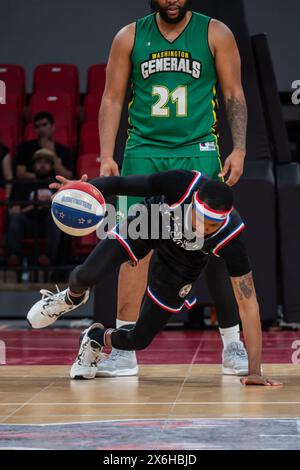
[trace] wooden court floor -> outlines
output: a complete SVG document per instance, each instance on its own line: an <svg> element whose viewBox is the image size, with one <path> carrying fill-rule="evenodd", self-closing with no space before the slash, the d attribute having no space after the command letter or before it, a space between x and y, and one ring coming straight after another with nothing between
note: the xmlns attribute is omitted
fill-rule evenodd
<svg viewBox="0 0 300 470"><path fill-rule="evenodd" d="M237 377L222 377L219 365L194 365L142 365L139 377L117 378L100 378L90 381L71 381L68 377L69 366L3 366L0 370L0 449L83 449L114 450L155 449L159 450L228 449L300 449L300 380L299 365L264 365L265 374L284 381L284 386L279 388L263 387L242 387Z"/></svg>
<svg viewBox="0 0 300 470"><path fill-rule="evenodd" d="M218 335L213 333L164 332L139 356L140 372L138 377L100 378L90 381L73 381L69 379L69 369L78 347L78 332L62 330L38 332L30 331L5 330L0 332L7 346L7 365L0 366L0 449L40 448L45 449L176 449L300 449L300 367L291 363L291 345L299 333L264 334L264 374L284 383L283 387L245 387L241 385L238 377L222 376L220 362L220 341Z"/></svg>
<svg viewBox="0 0 300 470"><path fill-rule="evenodd" d="M68 376L69 367L63 366L1 366L0 371L0 422L8 424L27 424L68 423L86 421L121 419L148 419L223 418L279 418L300 418L300 371L298 365L264 365L264 374L284 381L284 387L242 387L237 377L223 376L219 365L195 365L144 365L140 367L140 377L100 378L90 381L71 381Z"/></svg>

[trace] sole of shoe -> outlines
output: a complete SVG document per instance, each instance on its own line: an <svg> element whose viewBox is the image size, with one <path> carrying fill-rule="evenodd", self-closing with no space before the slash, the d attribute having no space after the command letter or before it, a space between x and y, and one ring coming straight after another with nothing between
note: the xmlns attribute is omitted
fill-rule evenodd
<svg viewBox="0 0 300 470"><path fill-rule="evenodd" d="M76 376L71 376L71 379L74 380L92 380L96 377L88 377L81 375L74 375Z"/></svg>
<svg viewBox="0 0 300 470"><path fill-rule="evenodd" d="M71 368L70 371L70 378L74 380L91 380L95 378L96 371L94 369L93 371L87 370L86 372L83 370L73 370L73 368Z"/></svg>
<svg viewBox="0 0 300 470"><path fill-rule="evenodd" d="M97 371L96 373L96 377L117 377L130 376L134 376L138 375L139 370L137 366L136 368L132 369L126 369L114 371Z"/></svg>
<svg viewBox="0 0 300 470"><path fill-rule="evenodd" d="M234 369L230 368L225 368L224 366L222 367L223 375L244 376L247 376L248 374L248 370L245 369L243 370L238 371Z"/></svg>

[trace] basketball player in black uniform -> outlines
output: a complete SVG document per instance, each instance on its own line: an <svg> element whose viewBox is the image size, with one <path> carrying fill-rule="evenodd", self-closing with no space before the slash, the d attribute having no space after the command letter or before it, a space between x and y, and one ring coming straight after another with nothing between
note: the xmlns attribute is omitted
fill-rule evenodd
<svg viewBox="0 0 300 470"><path fill-rule="evenodd" d="M98 244L83 264L75 268L70 275L69 288L65 291L49 295L38 302L32 307L27 317L33 328L42 328L52 323L63 314L76 308L87 301L89 289L110 272L125 262L137 263L153 249L154 253L149 270L148 285L144 297L139 318L135 325L127 325L118 329L105 330L101 324L94 324L83 333L78 356L71 369L71 378L95 379L101 351L104 346L114 347L121 350L139 350L147 347L158 332L162 330L172 315L180 312L183 307L192 307L194 300L189 296L194 283L205 266L211 253L224 259L230 275L242 322L249 360L249 376L241 379L243 384L274 385L278 383L261 376L261 360L262 338L259 313L249 258L241 235L245 226L240 216L233 206L233 191L225 183L211 180L199 172L175 170L151 175L97 178L90 182L106 197L113 195L144 195L145 199L137 215L130 216L110 232L110 236ZM146 236L132 236L129 229L139 224L143 228L147 227ZM69 181L60 176L50 188L58 189ZM152 211L154 206L159 212Z"/></svg>

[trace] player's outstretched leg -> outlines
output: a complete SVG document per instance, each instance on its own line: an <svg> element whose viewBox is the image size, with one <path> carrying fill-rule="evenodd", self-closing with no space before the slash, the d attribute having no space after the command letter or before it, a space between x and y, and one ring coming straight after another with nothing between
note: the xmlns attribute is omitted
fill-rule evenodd
<svg viewBox="0 0 300 470"><path fill-rule="evenodd" d="M55 293L48 291L41 290L42 299L35 304L33 306L28 313L27 319L32 328L44 328L55 322L59 318L63 315L79 307L87 302L89 297L89 288L95 285L102 278L107 275L124 262L130 259L128 253L118 241L114 239L105 239L98 244L82 265L77 266L70 275L69 288L64 291Z"/></svg>
<svg viewBox="0 0 300 470"><path fill-rule="evenodd" d="M163 310L157 305L146 295L143 300L140 317L135 325L126 325L117 329L106 329L101 325L95 324L87 330L85 330L78 355L70 371L71 378L77 378L83 376L86 372L87 363L80 364L78 359L81 355L82 345L83 341L89 339L88 348L89 360L97 356L97 352L102 346L112 347L121 351L135 351L144 349L148 346L159 331L161 331L169 320L172 314ZM97 370L90 369L91 373L89 378L93 378L98 375ZM98 367L103 362L98 361Z"/></svg>

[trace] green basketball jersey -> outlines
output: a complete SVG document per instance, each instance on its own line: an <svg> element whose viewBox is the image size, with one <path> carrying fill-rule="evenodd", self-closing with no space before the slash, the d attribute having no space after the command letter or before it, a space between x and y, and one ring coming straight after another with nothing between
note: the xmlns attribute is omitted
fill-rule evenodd
<svg viewBox="0 0 300 470"><path fill-rule="evenodd" d="M216 120L216 87L217 77L214 58L209 47L208 38L208 29L211 18L193 11L190 21L179 37L171 43L161 34L156 21L156 15L152 14L137 21L134 47L132 53L132 74L131 78L133 97L129 107L129 118L130 128L124 157L180 157L216 154L218 144L215 132Z"/></svg>

